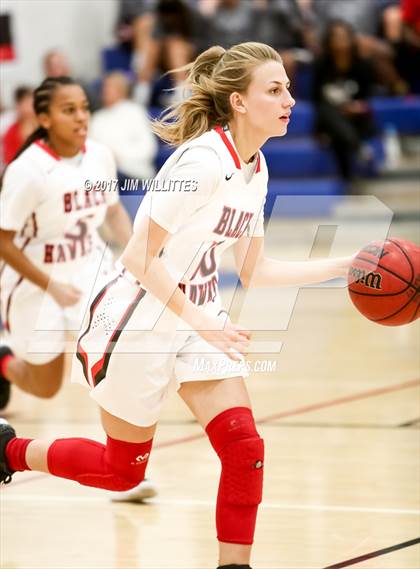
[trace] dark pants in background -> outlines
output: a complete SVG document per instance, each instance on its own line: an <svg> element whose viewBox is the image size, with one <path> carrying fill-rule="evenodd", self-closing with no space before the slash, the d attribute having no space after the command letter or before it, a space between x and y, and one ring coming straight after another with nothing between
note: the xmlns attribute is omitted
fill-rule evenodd
<svg viewBox="0 0 420 569"><path fill-rule="evenodd" d="M354 159L357 155L364 139L367 139L375 135L375 129L372 118L370 114L366 114L354 116L348 116L344 114L336 107L328 103L320 103L317 107L317 133L329 136L331 143L331 148L335 155L340 176L345 180L351 180L353 176Z"/></svg>

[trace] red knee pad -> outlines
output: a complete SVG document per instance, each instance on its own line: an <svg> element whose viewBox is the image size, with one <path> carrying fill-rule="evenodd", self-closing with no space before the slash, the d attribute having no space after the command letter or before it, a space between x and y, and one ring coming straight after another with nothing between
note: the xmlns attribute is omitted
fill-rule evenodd
<svg viewBox="0 0 420 569"><path fill-rule="evenodd" d="M263 479L264 445L256 430L251 409L243 407L237 407L225 411L217 416L207 425L206 430L210 440L221 461L222 469L217 500L216 521L219 541L244 544L251 544L253 540L258 505L262 498Z"/></svg>
<svg viewBox="0 0 420 569"><path fill-rule="evenodd" d="M48 451L48 468L52 474L79 482L80 484L115 491L124 491L134 487L144 479L146 469L152 445L152 440L142 443L133 443L117 440L108 437L106 446L90 439L75 438L71 439L59 439L53 442Z"/></svg>
<svg viewBox="0 0 420 569"><path fill-rule="evenodd" d="M219 455L222 463L222 478L220 488L220 498L230 504L240 506L254 506L260 504L262 499L263 475L264 441L258 436L229 443Z"/></svg>
<svg viewBox="0 0 420 569"><path fill-rule="evenodd" d="M152 446L153 440L141 443L133 443L113 439L108 436L104 460L109 470L127 480L133 482L135 486L140 483L144 478Z"/></svg>

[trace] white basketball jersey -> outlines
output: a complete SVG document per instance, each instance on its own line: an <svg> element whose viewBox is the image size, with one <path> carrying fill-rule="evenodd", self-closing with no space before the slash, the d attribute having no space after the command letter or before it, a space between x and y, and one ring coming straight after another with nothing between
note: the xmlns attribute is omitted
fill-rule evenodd
<svg viewBox="0 0 420 569"><path fill-rule="evenodd" d="M263 210L267 191L268 175L266 163L263 154L259 151L252 164L247 166L240 158L229 132L221 128L216 128L179 147L164 164L138 210L134 228L145 214L172 234L161 257L172 276L183 285L183 289L190 300L196 304L204 304L214 299L217 294L218 268L222 253L244 235L251 237L263 236Z"/></svg>
<svg viewBox="0 0 420 569"><path fill-rule="evenodd" d="M97 227L102 224L108 206L118 202L118 189L107 184L106 191L95 190L91 187L97 182L108 181L116 177L115 163L109 151L103 146L88 139L82 153L70 159L61 158L41 141L37 141L27 149L6 169L0 200L0 229L16 231L15 244L24 251L29 258L44 271L50 273L60 267L59 273L73 272L79 261L83 262L98 242ZM14 270L7 266L6 273Z"/></svg>

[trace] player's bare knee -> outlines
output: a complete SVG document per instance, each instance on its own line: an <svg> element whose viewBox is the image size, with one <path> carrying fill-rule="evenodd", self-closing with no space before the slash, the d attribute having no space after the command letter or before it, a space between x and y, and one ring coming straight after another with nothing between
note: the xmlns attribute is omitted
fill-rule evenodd
<svg viewBox="0 0 420 569"><path fill-rule="evenodd" d="M26 390L31 392L35 396L46 399L51 399L58 393L61 388L63 381L64 360L63 353L54 360L46 364L41 365L37 365L26 363L26 373L27 377L26 384Z"/></svg>

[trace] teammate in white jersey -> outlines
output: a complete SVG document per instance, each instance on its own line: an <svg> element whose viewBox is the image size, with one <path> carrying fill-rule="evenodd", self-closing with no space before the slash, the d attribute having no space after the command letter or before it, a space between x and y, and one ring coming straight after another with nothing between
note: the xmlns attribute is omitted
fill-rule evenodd
<svg viewBox="0 0 420 569"><path fill-rule="evenodd" d="M7 341L13 353L4 354L0 361L0 407L6 405L10 382L27 392L40 397L52 397L58 390L62 381L64 361L65 329L79 329L94 281L98 276L94 269L99 267L98 259L105 255L106 247L96 231L106 218L121 246L126 245L132 233L131 222L118 197L118 191L106 192L93 190L89 185L101 180L116 179L115 161L106 147L87 139L89 108L86 96L82 88L70 78L47 78L34 92L34 105L40 126L28 140L6 171L2 182L0 222L0 255L3 261L1 271L1 315Z"/></svg>
<svg viewBox="0 0 420 569"><path fill-rule="evenodd" d="M250 332L231 322L221 307L217 286L217 268L222 251L233 245L239 275L244 286L275 287L311 283L346 275L351 257L292 263L268 259L264 254L263 205L267 189L267 169L260 147L272 136L285 136L294 101L289 92L289 82L279 54L265 44L247 43L229 48L213 47L202 54L189 67L190 97L174 108L167 121L156 122L155 129L161 138L179 147L164 165L135 217L134 233L121 257L120 269L94 299L79 338L77 355L81 380L101 407L102 423L108 439L105 446L90 440L62 439L50 442L17 438L11 426L4 424L0 454L3 465L3 478L7 483L15 470L39 470L93 486L117 490L129 489L143 479L161 406L171 388L176 388L207 434L223 465L216 508L216 520L220 567L248 569L258 507L262 496L264 445L256 429L244 378L246 374L243 358L249 346ZM203 369L194 365L198 357L207 361Z"/></svg>

